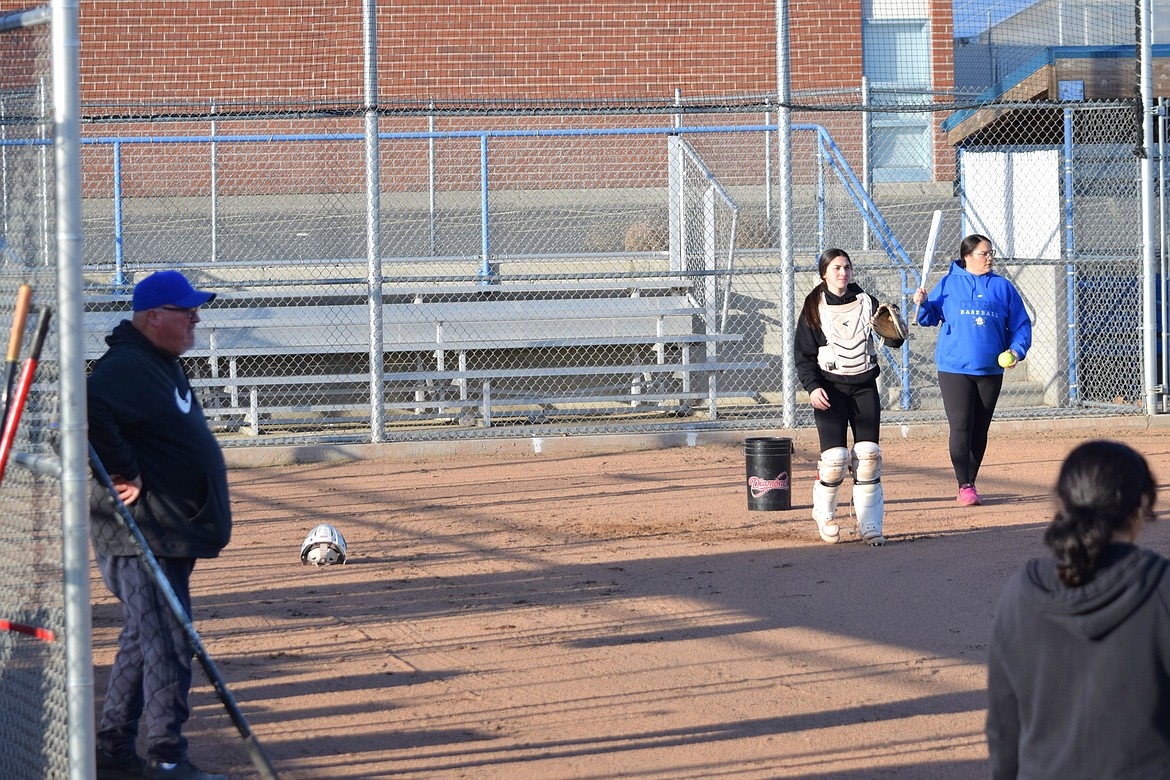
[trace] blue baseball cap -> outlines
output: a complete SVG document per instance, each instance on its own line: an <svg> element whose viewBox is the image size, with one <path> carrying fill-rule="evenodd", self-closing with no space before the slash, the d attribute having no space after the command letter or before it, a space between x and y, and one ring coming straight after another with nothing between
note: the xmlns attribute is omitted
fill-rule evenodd
<svg viewBox="0 0 1170 780"><path fill-rule="evenodd" d="M137 283L133 293L133 311L138 312L169 305L184 308L196 308L216 298L216 293L198 290L193 287L183 274L177 271L168 270L153 273Z"/></svg>

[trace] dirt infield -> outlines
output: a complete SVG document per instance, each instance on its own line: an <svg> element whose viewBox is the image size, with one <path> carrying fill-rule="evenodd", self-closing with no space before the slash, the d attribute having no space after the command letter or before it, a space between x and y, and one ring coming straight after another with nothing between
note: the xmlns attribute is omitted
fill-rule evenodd
<svg viewBox="0 0 1170 780"><path fill-rule="evenodd" d="M808 515L817 452L811 430L793 434L793 509L780 512L747 511L743 447L735 441L644 451L556 447L492 454L392 457L232 470L236 534L221 559L199 563L192 581L197 628L282 778L872 778L986 778L983 726L986 645L994 602L1007 577L1029 557L1044 553L1039 535L1051 512L1050 492L1060 460L1076 442L1105 435L1127 441L1148 455L1165 493L1170 474L1170 429L1126 418L1066 427L997 424L979 483L985 506L959 508L943 433L934 428L884 429L887 546L823 545ZM237 733L202 674L197 671L189 733L195 763L243 778L257 777ZM316 522L331 522L344 532L352 555L348 565L314 569L299 565L299 542ZM93 572L96 677L99 705L116 639L118 608ZM1170 522L1149 528L1139 541L1170 555Z"/></svg>

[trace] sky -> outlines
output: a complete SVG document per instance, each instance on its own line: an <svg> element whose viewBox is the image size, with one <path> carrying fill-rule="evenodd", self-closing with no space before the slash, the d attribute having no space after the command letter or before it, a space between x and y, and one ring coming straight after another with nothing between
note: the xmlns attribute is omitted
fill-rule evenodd
<svg viewBox="0 0 1170 780"><path fill-rule="evenodd" d="M971 37L987 29L990 13L990 22L993 26L1035 3L1039 0L955 0L953 7L953 19L954 27L953 34L954 38Z"/></svg>

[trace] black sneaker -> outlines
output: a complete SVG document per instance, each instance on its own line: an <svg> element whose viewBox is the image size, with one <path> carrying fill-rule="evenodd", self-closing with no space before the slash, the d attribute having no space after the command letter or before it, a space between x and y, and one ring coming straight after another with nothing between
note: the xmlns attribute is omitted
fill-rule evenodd
<svg viewBox="0 0 1170 780"><path fill-rule="evenodd" d="M219 774L202 771L188 760L184 759L168 769L155 759L148 761L142 776L148 780L230 780L226 775Z"/></svg>
<svg viewBox="0 0 1170 780"><path fill-rule="evenodd" d="M96 774L97 780L141 780L147 763L135 753L120 754L116 755L109 753L99 746L96 750Z"/></svg>

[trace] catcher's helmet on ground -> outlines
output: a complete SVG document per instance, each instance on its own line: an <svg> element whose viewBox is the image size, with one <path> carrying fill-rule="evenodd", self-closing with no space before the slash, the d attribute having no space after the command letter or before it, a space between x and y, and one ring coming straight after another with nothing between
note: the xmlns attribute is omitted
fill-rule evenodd
<svg viewBox="0 0 1170 780"><path fill-rule="evenodd" d="M322 566L334 564L344 564L347 556L347 545L341 533L333 526L329 524L323 523L314 527L305 538L301 546L301 556L302 564L312 564L316 566Z"/></svg>

